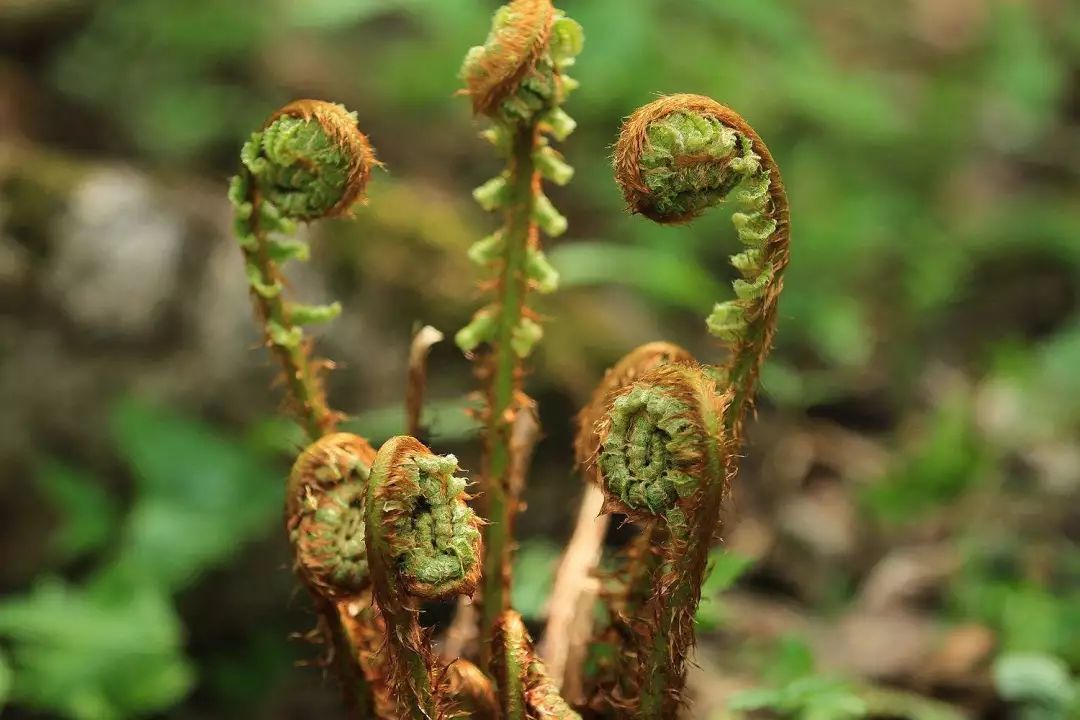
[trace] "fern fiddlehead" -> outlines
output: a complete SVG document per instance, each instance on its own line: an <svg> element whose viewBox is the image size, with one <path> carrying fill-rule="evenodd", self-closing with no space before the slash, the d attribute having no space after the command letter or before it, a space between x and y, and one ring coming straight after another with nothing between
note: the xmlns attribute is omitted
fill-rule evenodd
<svg viewBox="0 0 1080 720"><path fill-rule="evenodd" d="M373 613L364 532L364 506L368 477L376 452L365 439L348 433L335 433L321 438L307 447L295 461L286 486L286 529L293 546L297 572L312 596L321 619L320 626L332 649L332 660L340 677L348 706L359 717L376 716L385 717L392 706L387 690L386 668L379 655L385 629L380 618Z"/></svg>
<svg viewBox="0 0 1080 720"><path fill-rule="evenodd" d="M549 0L513 0L497 11L486 44L470 49L461 72L475 115L488 118L494 125L484 133L507 162L505 171L473 192L482 208L503 213L503 227L471 248L470 257L494 277L495 300L478 311L468 325L456 334L456 343L468 354L485 345L491 350L477 355L481 374L487 385L482 493L488 520L484 537L486 549L481 623L483 636L488 637L500 613L508 607L512 527L519 500L508 479L512 463L511 430L516 414L530 403L521 390L522 365L542 336L542 328L526 302L529 291L552 292L557 284L557 275L540 250L539 233L554 237L566 232L567 222L542 191L543 179L564 186L574 173L548 141L566 139L575 123L560 107L576 83L564 73L580 51L583 39L581 27L555 9Z"/></svg>
<svg viewBox="0 0 1080 720"><path fill-rule="evenodd" d="M789 206L779 169L762 139L740 115L710 98L701 95L679 94L660 98L635 112L625 122L614 154L615 175L630 209L662 224L689 222L710 207L730 198L738 208L731 218L744 249L729 259L741 276L733 284L735 299L717 303L707 320L708 331L731 348L727 359L719 368L725 390L733 394L724 425L739 442L743 417L755 394L760 368L772 346L778 301L783 285L783 273L789 261Z"/></svg>
<svg viewBox="0 0 1080 720"><path fill-rule="evenodd" d="M560 695L557 687L548 675L543 664L535 652L530 636L519 614L509 609L499 617L492 639L493 649L491 671L497 680L498 693L503 720L581 720L581 716L571 708Z"/></svg>
<svg viewBox="0 0 1080 720"><path fill-rule="evenodd" d="M321 375L329 363L312 358L302 326L330 320L340 312L340 305L307 305L285 300L281 264L291 259L307 259L308 245L291 238L297 223L346 214L362 197L372 169L378 164L367 138L357 127L355 115L336 104L301 99L274 112L261 131L255 132L241 150L242 167L231 183L229 196L234 208L235 232L244 256L249 286L265 335L266 345L282 367L289 392L291 409L311 440L333 431L339 416L327 405Z"/></svg>
<svg viewBox="0 0 1080 720"><path fill-rule="evenodd" d="M644 375L663 365L694 362L693 355L687 350L670 342L658 341L641 345L627 354L608 370L577 417L577 428L574 441L575 462L582 470L588 483L584 502L600 503L601 518L607 518L612 505L604 499L597 460L601 449L600 424L609 411L614 398ZM617 569L608 577L619 590L608 588L603 595L610 622L621 627L604 626L592 641L593 647L618 645L617 637L630 637L631 631L622 627L623 618L634 616L634 610L647 596L654 556L647 541L654 530L654 522L646 522L641 530L641 536L621 553ZM552 607L544 641L547 659L557 668L564 645L570 644L569 632L559 627L553 620L566 613ZM564 682L570 684L572 694L580 697L583 690L580 676L585 660L585 648L579 648L572 667L566 669ZM617 680L615 673L605 673L604 661L596 662L598 673L589 679L592 685L610 685ZM578 626L578 633L592 634L592 615L591 611L583 617L574 619ZM559 597L561 577L557 577L553 597ZM567 579L576 586L581 584L580 578ZM600 498L590 499L592 493L600 493Z"/></svg>
<svg viewBox="0 0 1080 720"><path fill-rule="evenodd" d="M303 451L295 463L286 488L286 528L294 548L298 572L308 585L328 599L350 598L368 587L369 581L364 535L364 504L367 477L376 453L365 439L346 433L336 433L322 437Z"/></svg>
<svg viewBox="0 0 1080 720"><path fill-rule="evenodd" d="M607 412L611 397L635 381L642 375L659 366L672 363L693 361L693 357L689 351L675 344L660 341L645 344L631 351L607 371L604 378L594 391L589 402L578 415L574 444L575 460L578 466L590 473L595 467L593 460L599 446L598 425Z"/></svg>
<svg viewBox="0 0 1080 720"><path fill-rule="evenodd" d="M375 455L364 439L348 435L331 435L339 416L327 404L320 375L330 363L312 358L302 327L307 324L326 321L339 314L339 305L308 306L285 299L281 264L291 259L307 259L308 245L291 238L297 223L345 214L362 198L372 168L378 164L368 140L358 129L355 116L339 105L304 99L280 108L241 149L241 168L230 184L229 197L234 209L234 230L244 257L247 280L267 346L282 368L289 393L286 402L313 444L299 457L290 476L285 523L296 552L298 573L312 596L319 618L319 628L328 645L349 708L357 716L364 717L387 707L385 677L375 651L380 633L379 621L372 614L366 580L362 527L357 528L355 508L361 506L367 470Z"/></svg>
<svg viewBox="0 0 1080 720"><path fill-rule="evenodd" d="M453 456L437 456L412 437L401 436L389 439L378 451L369 476L365 508L365 538L374 599L387 625L386 647L391 687L401 717L429 720L451 717L451 703L443 681L444 671L431 650L428 634L417 621L419 599L446 599L459 595L471 595L478 585L480 573L480 521L466 503L466 480L454 475L458 465Z"/></svg>
<svg viewBox="0 0 1080 720"><path fill-rule="evenodd" d="M660 223L686 223L708 208L731 197L741 208L732 218L744 250L730 259L742 277L734 282L735 299L717 304L707 321L709 332L730 345L729 357L717 368L686 360L656 367L608 397L605 414L596 426L595 468L605 493L607 507L647 524L657 559L651 574L652 591L631 620L637 641L616 703L632 707L638 718L674 718L681 703L686 657L694 642L693 619L707 567L707 552L715 535L726 490L737 469L743 417L756 389L759 369L772 344L782 274L788 262L788 205L778 169L763 142L739 115L710 99L693 94L663 97L631 114L622 128L614 159L616 177L631 210Z"/></svg>

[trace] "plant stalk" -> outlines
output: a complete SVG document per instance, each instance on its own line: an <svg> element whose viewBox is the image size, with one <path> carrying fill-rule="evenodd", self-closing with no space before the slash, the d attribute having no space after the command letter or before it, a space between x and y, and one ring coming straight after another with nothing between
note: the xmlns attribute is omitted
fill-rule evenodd
<svg viewBox="0 0 1080 720"><path fill-rule="evenodd" d="M513 521L519 506L518 492L509 481L512 453L512 431L514 415L520 410L518 399L522 361L512 347L513 332L522 319L527 288L526 264L528 249L538 230L532 213L540 182L533 157L538 138L538 125L534 122L517 128L513 134L509 162L509 181L505 228L503 261L499 279L498 314L485 434L484 491L486 504L485 549L481 619L481 637L489 638L501 613L509 607ZM485 666L489 658L489 650L485 642Z"/></svg>

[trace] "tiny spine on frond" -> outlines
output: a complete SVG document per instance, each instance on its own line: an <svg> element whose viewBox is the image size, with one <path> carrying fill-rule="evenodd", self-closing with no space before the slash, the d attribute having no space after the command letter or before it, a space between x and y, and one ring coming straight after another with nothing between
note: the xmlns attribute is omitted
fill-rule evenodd
<svg viewBox="0 0 1080 720"><path fill-rule="evenodd" d="M542 661L536 653L530 636L520 615L509 609L500 615L493 631L491 673L496 679L499 700L503 720L581 720L581 716L570 707L560 695L556 685L549 676Z"/></svg>
<svg viewBox="0 0 1080 720"><path fill-rule="evenodd" d="M241 150L241 170L231 181L229 197L234 209L234 231L244 256L248 282L258 317L263 326L265 343L281 366L290 397L288 404L311 440L333 431L340 416L327 405L321 375L331 364L311 357L310 341L304 337L303 325L327 322L341 313L339 303L311 306L284 299L285 279L280 266L290 259L306 260L310 252L306 243L293 239L297 223L348 214L353 206L361 201L372 169L379 164L365 135L358 129L355 116L340 105L313 100L299 100L275 111L260 131L253 133Z"/></svg>
<svg viewBox="0 0 1080 720"><path fill-rule="evenodd" d="M452 717L452 700L446 687L445 670L431 650L430 633L418 624L419 602L471 595L479 583L481 568L480 521L467 504L466 479L456 476L457 462L453 456L436 456L415 438L400 435L385 442L377 454L369 476L365 508L365 536L374 600L387 626L386 649L391 695L396 699L399 716L416 720L441 720Z"/></svg>
<svg viewBox="0 0 1080 720"><path fill-rule="evenodd" d="M368 442L359 436L346 433L335 433L321 438L305 449L295 461L286 486L286 530L293 546L297 572L311 595L320 616L320 628L330 650L348 708L358 717L390 717L393 707L389 697L385 664L378 653L385 633L381 618L373 612L364 536L364 502L370 468L377 454Z"/></svg>
<svg viewBox="0 0 1080 720"><path fill-rule="evenodd" d="M509 475L514 462L511 433L516 415L531 404L520 387L525 363L544 333L538 317L527 302L530 291L548 293L557 289L558 276L540 248L540 233L556 237L566 232L567 222L543 192L543 180L563 186L571 180L574 171L550 143L564 140L574 128L574 122L560 107L576 83L565 74L583 45L582 28L553 7L550 0L513 0L496 11L486 44L470 49L460 72L475 115L489 118L494 124L482 134L508 162L504 171L475 190L474 197L485 210L503 213L503 227L473 245L468 255L493 277L494 298L476 312L470 323L456 334L455 340L464 353L475 354L479 372L487 386L484 411L484 454L481 490L489 523L485 529L486 555L481 603L481 637L489 637L499 613L508 608L513 524L519 504L518 489L511 486Z"/></svg>

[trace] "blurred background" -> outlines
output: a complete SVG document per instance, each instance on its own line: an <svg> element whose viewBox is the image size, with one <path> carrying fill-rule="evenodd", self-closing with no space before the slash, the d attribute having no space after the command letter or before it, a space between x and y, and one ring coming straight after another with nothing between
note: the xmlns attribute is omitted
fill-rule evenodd
<svg viewBox="0 0 1080 720"><path fill-rule="evenodd" d="M565 0L562 7L586 28L586 47L573 74L583 83L566 108L580 124L563 149L579 173L569 188L549 190L571 229L547 248L563 279L559 293L536 301L550 321L528 383L545 425L527 493L514 603L536 624L580 489L571 461L572 417L611 362L645 340L675 340L706 360L720 357L702 324L714 301L728 296L734 234L723 211L684 228L664 229L625 215L606 157L622 117L660 92L702 92L737 108L771 145L791 195L794 239L777 347L765 370L759 413L701 612L692 717L1062 719L1079 717L1080 613L1080 5L1075 0ZM314 622L293 578L280 522L283 484L297 435L276 413L280 396L254 326L224 191L242 141L275 107L300 96L340 101L355 110L385 164L356 220L312 227L313 262L290 267L296 294L310 302L341 298L346 312L323 331L319 349L342 365L329 379L331 398L374 443L401 430L407 342L418 322L454 333L479 303L478 276L464 250L496 224L470 200L470 190L500 168L455 90L461 57L485 37L494 1L430 0L0 0L0 694L5 718L337 718L335 688L313 664L321 651L299 638ZM474 385L469 365L448 341L432 353L429 416L436 448L478 467L472 426L464 412Z"/></svg>

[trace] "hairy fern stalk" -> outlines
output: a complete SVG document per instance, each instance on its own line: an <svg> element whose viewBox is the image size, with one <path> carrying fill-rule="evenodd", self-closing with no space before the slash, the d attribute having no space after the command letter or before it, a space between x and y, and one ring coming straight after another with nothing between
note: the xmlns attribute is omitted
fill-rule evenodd
<svg viewBox="0 0 1080 720"><path fill-rule="evenodd" d="M497 11L485 43L468 51L461 73L467 95L505 169L474 192L475 200L502 220L500 227L469 250L491 295L454 338L484 383L483 458L478 484L470 487L451 455L437 455L409 434L392 438L376 449L362 437L335 430L342 415L329 406L321 378L331 363L316 358L303 327L337 317L340 304L306 305L288 296L285 263L308 258L308 246L292 237L297 223L350 214L360 202L377 159L354 114L335 104L303 99L281 109L242 147L241 167L230 188L236 233L266 347L283 372L287 410L309 437L286 483L285 525L299 578L312 599L329 667L336 673L350 717L394 720L481 719L675 718L682 708L686 661L694 642L693 620L726 492L737 472L744 418L753 402L759 371L772 343L777 303L788 258L788 208L779 172L762 140L735 112L701 95L667 95L628 117L615 149L615 175L631 211L661 223L685 223L726 199L739 206L733 218L741 248L730 260L740 274L730 299L717 303L705 326L728 350L719 364L700 363L680 347L661 341L636 348L608 372L580 415L574 453L605 514L619 513L640 526L640 535L619 557L602 613L586 601L581 622L549 626L544 648L585 647L575 655L559 651L551 669L510 602L513 528L529 453L528 423L538 411L522 385L528 359L543 335L531 296L556 290L558 277L541 250L540 238L561 236L568 224L544 193L544 182L566 185L574 173L554 148L575 126L561 106L577 85L566 73L583 47L582 28L545 0L514 0ZM464 658L442 658L433 648L433 631L419 623L424 602L475 597L481 608ZM424 383L422 364L410 370L409 403L417 405ZM593 628L593 616L609 618Z"/></svg>

